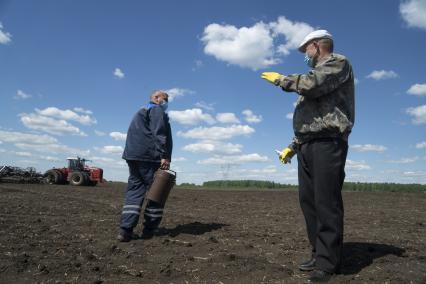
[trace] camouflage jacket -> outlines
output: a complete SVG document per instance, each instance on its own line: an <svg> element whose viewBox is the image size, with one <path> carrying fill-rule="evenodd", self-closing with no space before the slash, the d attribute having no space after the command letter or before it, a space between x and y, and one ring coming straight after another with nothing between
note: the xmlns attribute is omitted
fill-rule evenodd
<svg viewBox="0 0 426 284"><path fill-rule="evenodd" d="M355 111L354 106L354 77L352 68L349 62L344 56L337 54L331 54L328 57L321 59L311 71L307 74L295 74L284 77L280 79L279 84L283 90L290 92L297 92L299 95L293 116L293 127L295 135L291 146L294 150L297 145L317 138L340 138L347 139L352 129L354 122Z"/></svg>

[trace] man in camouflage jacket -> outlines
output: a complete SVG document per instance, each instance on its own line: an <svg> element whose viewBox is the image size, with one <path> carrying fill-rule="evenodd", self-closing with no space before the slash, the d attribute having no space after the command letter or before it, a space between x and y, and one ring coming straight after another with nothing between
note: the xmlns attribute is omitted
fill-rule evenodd
<svg viewBox="0 0 426 284"><path fill-rule="evenodd" d="M326 30L317 30L307 35L298 50L305 53L305 62L313 69L307 74L297 74L285 76L275 72L262 72L262 78L280 87L285 91L298 93L299 97L294 112L293 119L294 137L292 143L280 153L280 160L284 163L289 162L294 154L297 153L298 163L299 195L300 204L306 221L308 236L312 249L312 256L310 260L301 264L299 268L304 271L314 270L306 283L322 283L327 282L340 270L343 240L343 218L344 212L341 191L345 175L344 170L348 147L348 138L354 123L354 77L351 65L345 56L333 53L333 38Z"/></svg>

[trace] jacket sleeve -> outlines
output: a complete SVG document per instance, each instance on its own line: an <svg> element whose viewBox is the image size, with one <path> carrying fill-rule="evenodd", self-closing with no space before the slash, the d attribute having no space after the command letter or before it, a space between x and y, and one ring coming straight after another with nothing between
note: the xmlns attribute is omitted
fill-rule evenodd
<svg viewBox="0 0 426 284"><path fill-rule="evenodd" d="M351 77L351 67L348 61L344 58L339 58L333 57L316 67L307 74L296 74L283 77L279 83L283 90L291 92L296 92L300 95L310 99L314 99L332 92Z"/></svg>
<svg viewBox="0 0 426 284"><path fill-rule="evenodd" d="M171 130L170 128L170 131L168 139L168 155L167 157L170 162L172 161L171 158L172 158L173 142Z"/></svg>
<svg viewBox="0 0 426 284"><path fill-rule="evenodd" d="M149 114L150 121L149 125L152 133L155 146L155 148L159 153L161 159L168 159L170 155L167 148L168 130L168 126L167 128L168 121L166 117L166 114L161 107L152 107Z"/></svg>

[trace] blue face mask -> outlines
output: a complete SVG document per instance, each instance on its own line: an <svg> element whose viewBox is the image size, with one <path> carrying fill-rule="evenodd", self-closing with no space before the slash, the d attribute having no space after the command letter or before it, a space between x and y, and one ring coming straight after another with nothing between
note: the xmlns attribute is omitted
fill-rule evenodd
<svg viewBox="0 0 426 284"><path fill-rule="evenodd" d="M166 111L168 107L168 102L164 100L160 105L160 107L164 110L162 111Z"/></svg>
<svg viewBox="0 0 426 284"><path fill-rule="evenodd" d="M313 57L309 57L307 53L305 53L305 56L304 61L309 67L313 68L315 64L314 62L314 58Z"/></svg>

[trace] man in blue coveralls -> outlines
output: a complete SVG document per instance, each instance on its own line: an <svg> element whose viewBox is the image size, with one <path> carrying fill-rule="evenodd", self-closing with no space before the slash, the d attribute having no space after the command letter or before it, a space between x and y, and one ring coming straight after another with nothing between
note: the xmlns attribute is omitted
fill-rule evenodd
<svg viewBox="0 0 426 284"><path fill-rule="evenodd" d="M139 237L132 232L138 222L142 206L145 196L153 181L154 174L159 168L165 170L169 169L173 146L171 129L166 111L168 103L168 94L162 91L157 90L152 93L149 103L135 114L128 129L126 143L122 158L126 160L129 168L129 173L128 184L125 196L125 201L122 212L120 227L120 232L117 239L121 242L126 242ZM158 227L161 221L164 207L165 206L148 199L145 209L144 216L144 226L142 238L150 238Z"/></svg>

